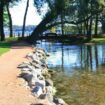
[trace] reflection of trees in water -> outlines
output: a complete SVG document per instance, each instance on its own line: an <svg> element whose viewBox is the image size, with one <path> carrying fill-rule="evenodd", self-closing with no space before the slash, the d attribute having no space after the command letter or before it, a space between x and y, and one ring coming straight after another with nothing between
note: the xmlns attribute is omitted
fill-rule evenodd
<svg viewBox="0 0 105 105"><path fill-rule="evenodd" d="M102 71L103 69L103 64L105 67L105 46L102 45L101 47L96 45L92 46L88 45L87 46L83 46L81 52L82 56L81 54L81 60L83 63L82 64L82 68L83 66L84 70L89 72L96 71L98 73Z"/></svg>
<svg viewBox="0 0 105 105"><path fill-rule="evenodd" d="M96 63L96 67L98 67L99 62L98 61L98 50L97 46L94 46L95 58Z"/></svg>
<svg viewBox="0 0 105 105"><path fill-rule="evenodd" d="M102 49L102 64L105 64L105 46L103 44Z"/></svg>
<svg viewBox="0 0 105 105"><path fill-rule="evenodd" d="M63 43L61 46L62 55L61 59L62 63L62 71L64 71L64 54Z"/></svg>
<svg viewBox="0 0 105 105"><path fill-rule="evenodd" d="M96 69L97 68L99 63L98 56L98 50L97 46L92 46L88 45L86 46L81 46L81 50L80 48L81 54L81 65L82 63L81 67L83 67L85 71L91 71L89 72L93 71L94 67Z"/></svg>
<svg viewBox="0 0 105 105"><path fill-rule="evenodd" d="M71 71L71 72L75 70L83 70L89 72L95 71L97 72L101 72L105 66L105 45L91 45L93 46L89 45L73 46L66 46L62 44L53 43L45 42L44 41L44 45L43 42L39 45L43 48L48 50L46 51L49 51L53 56L54 54L54 56L56 60L57 61L57 60L58 59L58 61L59 62L55 62L57 63L53 65L53 68L56 68L62 71L67 71L65 72ZM61 54L57 59L56 59L56 54ZM73 58L74 56L74 60Z"/></svg>
<svg viewBox="0 0 105 105"><path fill-rule="evenodd" d="M88 45L86 46L81 46L77 47L80 49L78 51L76 48L74 53L77 53L77 59L78 57L77 61L75 61L75 67L73 67L79 69L87 71L92 72L94 68L96 69L97 68L99 63L98 56L98 47L96 46L92 46ZM70 53L73 53L73 49L64 49L64 47L62 44L61 49L61 55L62 53L61 60L61 70L64 71L65 64L64 61L64 57L67 56L69 59L70 55L69 57ZM80 67L78 68L78 66L76 64L79 64L80 62ZM76 52L77 51L79 52ZM66 54L65 53L66 51Z"/></svg>
<svg viewBox="0 0 105 105"><path fill-rule="evenodd" d="M92 47L91 46L87 46L87 51L89 59L89 63L90 69L91 71L93 67L92 66Z"/></svg>

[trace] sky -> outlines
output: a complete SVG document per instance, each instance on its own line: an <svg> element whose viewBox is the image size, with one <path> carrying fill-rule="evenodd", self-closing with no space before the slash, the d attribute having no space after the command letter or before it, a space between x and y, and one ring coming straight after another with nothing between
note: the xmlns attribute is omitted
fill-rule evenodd
<svg viewBox="0 0 105 105"><path fill-rule="evenodd" d="M19 5L14 6L11 8L10 9L11 14L13 22L13 25L22 25L23 24L23 20L26 6L26 1L28 0L21 0L23 1L17 4ZM40 23L41 19L41 18L38 14L36 9L33 5L33 0L30 0L28 12L27 16L26 25L36 25Z"/></svg>

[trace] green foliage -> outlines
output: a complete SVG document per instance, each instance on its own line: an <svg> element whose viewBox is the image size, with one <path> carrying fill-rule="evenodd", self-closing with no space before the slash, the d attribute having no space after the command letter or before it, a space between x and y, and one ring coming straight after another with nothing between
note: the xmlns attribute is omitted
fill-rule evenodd
<svg viewBox="0 0 105 105"><path fill-rule="evenodd" d="M76 26L71 26L73 25L69 26L71 25L65 25L64 29L65 33L70 33L71 31L72 34L76 34L78 30Z"/></svg>
<svg viewBox="0 0 105 105"><path fill-rule="evenodd" d="M17 41L19 39L17 38L14 37L10 38L6 38L6 40L2 42L0 42L0 55L1 55L9 51L12 43Z"/></svg>

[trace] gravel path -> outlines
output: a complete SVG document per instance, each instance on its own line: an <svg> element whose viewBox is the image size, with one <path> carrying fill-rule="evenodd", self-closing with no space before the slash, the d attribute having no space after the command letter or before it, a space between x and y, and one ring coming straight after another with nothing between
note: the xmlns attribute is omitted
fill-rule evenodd
<svg viewBox="0 0 105 105"><path fill-rule="evenodd" d="M21 42L23 43L18 43L14 44L9 52L6 53L1 56L0 57L0 105L31 105L31 103L34 103L38 100L36 99L31 94L31 93L29 89L25 87L25 83L22 79L18 77L20 73L19 69L17 69L18 64L19 64L24 61L26 61L25 55L29 52L32 51L32 48L25 43Z"/></svg>

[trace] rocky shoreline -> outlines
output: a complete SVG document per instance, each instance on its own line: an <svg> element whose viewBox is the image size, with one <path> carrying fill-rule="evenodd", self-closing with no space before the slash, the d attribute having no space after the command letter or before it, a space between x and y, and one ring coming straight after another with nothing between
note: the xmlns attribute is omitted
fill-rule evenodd
<svg viewBox="0 0 105 105"><path fill-rule="evenodd" d="M46 62L46 58L49 56L50 56L44 49L38 48L34 48L34 51L29 53L29 54L26 55L26 57L28 60L28 62L24 62L19 65L18 66L18 67L21 71L20 77L22 77L27 83L27 85L32 93L32 95L36 97L41 100L47 100L48 102L48 104L46 105L67 105L64 100L55 96L56 92L56 88L54 87L53 82L51 79L51 76L54 75L55 72L48 69L48 66ZM41 104L40 103L34 104L34 103L31 105L45 105L45 103Z"/></svg>

